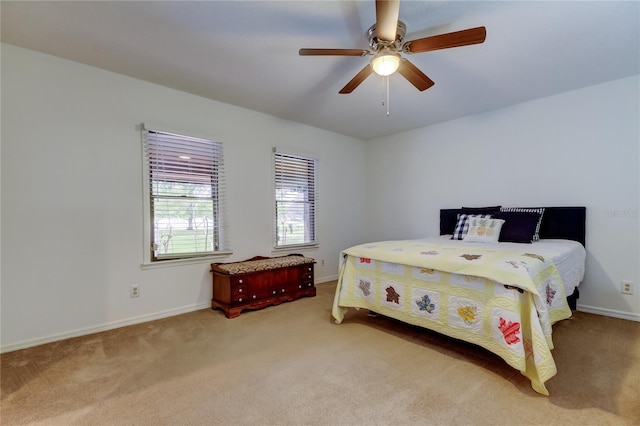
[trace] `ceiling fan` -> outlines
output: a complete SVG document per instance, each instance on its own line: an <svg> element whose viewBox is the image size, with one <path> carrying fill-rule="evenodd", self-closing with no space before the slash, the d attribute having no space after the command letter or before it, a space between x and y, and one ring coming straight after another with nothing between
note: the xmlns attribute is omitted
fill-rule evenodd
<svg viewBox="0 0 640 426"><path fill-rule="evenodd" d="M373 71L382 76L388 76L397 71L419 90L424 91L435 84L432 80L408 60L402 57L401 53L410 54L483 43L486 37L486 27L479 27L422 38L405 42L406 27L404 23L398 20L399 14L399 0L376 0L376 23L370 27L367 33L371 50L350 49L304 48L299 50L299 56L362 56L373 55L371 61L350 81L338 92L345 95L357 88Z"/></svg>

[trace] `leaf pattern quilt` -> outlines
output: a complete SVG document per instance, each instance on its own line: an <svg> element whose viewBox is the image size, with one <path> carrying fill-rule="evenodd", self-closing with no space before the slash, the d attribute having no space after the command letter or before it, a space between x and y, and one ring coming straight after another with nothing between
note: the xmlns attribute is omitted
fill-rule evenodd
<svg viewBox="0 0 640 426"><path fill-rule="evenodd" d="M536 252L534 245L526 245L521 249L503 249L496 245L472 244L457 244L420 240L372 242L352 247L344 251L332 312L337 323L341 323L349 307L363 308L479 345L495 353L531 380L532 386L539 393L549 395L544 383L557 373L551 351L553 344L551 336L553 323L571 316L560 277L552 260L543 253Z"/></svg>

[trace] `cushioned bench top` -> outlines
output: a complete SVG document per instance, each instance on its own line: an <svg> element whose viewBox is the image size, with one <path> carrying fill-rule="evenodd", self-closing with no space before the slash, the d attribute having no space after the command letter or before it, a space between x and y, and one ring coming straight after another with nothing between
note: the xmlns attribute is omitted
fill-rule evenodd
<svg viewBox="0 0 640 426"><path fill-rule="evenodd" d="M220 263L212 264L212 268L216 271L226 273L231 275L248 273L260 271L264 271L303 264L314 263L315 259L302 256L297 256L287 256L268 258L256 260L249 260L240 262L228 263Z"/></svg>

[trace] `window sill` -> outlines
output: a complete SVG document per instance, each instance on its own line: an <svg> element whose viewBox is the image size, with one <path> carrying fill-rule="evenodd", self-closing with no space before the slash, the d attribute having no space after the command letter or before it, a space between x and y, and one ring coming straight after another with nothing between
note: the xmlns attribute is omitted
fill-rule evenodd
<svg viewBox="0 0 640 426"><path fill-rule="evenodd" d="M314 243L312 244L306 244L292 245L280 247L276 247L272 248L272 253L281 253L286 252L293 253L297 252L316 251L320 248L318 243Z"/></svg>
<svg viewBox="0 0 640 426"><path fill-rule="evenodd" d="M165 267L180 266L184 265L197 264L205 264L213 263L220 260L229 257L234 253L231 250L226 252L221 252L217 254L213 255L198 257L179 259L163 260L151 262L149 261L145 261L140 265L143 270L149 269L153 269Z"/></svg>

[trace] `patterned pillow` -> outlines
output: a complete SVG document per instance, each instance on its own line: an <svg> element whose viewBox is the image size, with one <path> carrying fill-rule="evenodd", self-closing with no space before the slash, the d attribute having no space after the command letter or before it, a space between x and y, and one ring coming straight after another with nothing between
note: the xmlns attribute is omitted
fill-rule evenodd
<svg viewBox="0 0 640 426"><path fill-rule="evenodd" d="M464 236L468 233L468 222L469 218L479 217L480 218L489 218L492 216L488 214L481 215L477 215L459 214L458 213L456 226L455 226L453 235L451 239L456 240L463 240Z"/></svg>
<svg viewBox="0 0 640 426"><path fill-rule="evenodd" d="M533 237L532 241L539 241L539 236L540 228L545 210L545 208L522 208L502 207L500 212L524 212L539 213L540 215Z"/></svg>
<svg viewBox="0 0 640 426"><path fill-rule="evenodd" d="M502 219L471 217L468 222L468 231L463 240L466 242L498 242L502 225L506 222Z"/></svg>

